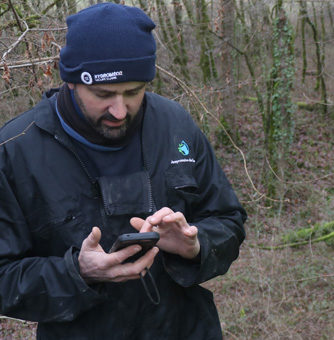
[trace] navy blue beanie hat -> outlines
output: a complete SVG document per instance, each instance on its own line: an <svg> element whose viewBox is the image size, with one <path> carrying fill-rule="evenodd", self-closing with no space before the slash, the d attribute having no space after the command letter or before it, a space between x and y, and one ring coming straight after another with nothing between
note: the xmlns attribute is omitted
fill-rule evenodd
<svg viewBox="0 0 334 340"><path fill-rule="evenodd" d="M59 67L62 80L71 83L95 84L104 83L115 83L131 81L139 81L148 82L154 79L155 73L156 46L152 31L155 27L154 22L139 8L109 3L99 3L83 10L67 18L68 31L66 37L66 45L61 49Z"/></svg>

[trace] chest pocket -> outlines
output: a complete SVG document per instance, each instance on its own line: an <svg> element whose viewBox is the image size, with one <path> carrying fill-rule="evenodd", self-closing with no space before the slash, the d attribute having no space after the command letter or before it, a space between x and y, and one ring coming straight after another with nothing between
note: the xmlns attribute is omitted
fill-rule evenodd
<svg viewBox="0 0 334 340"><path fill-rule="evenodd" d="M167 194L167 201L168 205L172 210L181 212L188 218L193 216L196 206L200 201L199 187L196 179L193 174L193 165L186 164L181 166L179 165L174 165L167 169L165 173L166 184Z"/></svg>
<svg viewBox="0 0 334 340"><path fill-rule="evenodd" d="M153 203L150 179L148 173L145 171L135 173L121 176L106 177L100 177L98 181L103 200L105 212L108 216L115 215L133 215L133 216L151 213L153 212Z"/></svg>

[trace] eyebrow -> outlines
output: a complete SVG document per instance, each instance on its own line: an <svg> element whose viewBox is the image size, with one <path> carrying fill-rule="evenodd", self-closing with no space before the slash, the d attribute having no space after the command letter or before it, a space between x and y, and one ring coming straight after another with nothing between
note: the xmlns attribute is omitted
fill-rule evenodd
<svg viewBox="0 0 334 340"><path fill-rule="evenodd" d="M104 93L112 95L117 93L117 91L113 91L108 89L96 87L91 87L90 90L91 91L95 93ZM144 83L137 86L137 87L125 90L124 93L134 92L140 90L146 86L146 83Z"/></svg>

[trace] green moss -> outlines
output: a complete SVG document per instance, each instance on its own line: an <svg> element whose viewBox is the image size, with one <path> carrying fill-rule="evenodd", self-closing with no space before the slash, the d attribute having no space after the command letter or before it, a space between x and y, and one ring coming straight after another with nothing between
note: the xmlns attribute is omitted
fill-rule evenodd
<svg viewBox="0 0 334 340"><path fill-rule="evenodd" d="M324 237L324 236L329 235L334 232L334 221L333 221L322 224L317 224L313 227L307 228L303 228L296 231L293 231L283 235L282 239L283 243L293 243L306 241L313 240ZM334 239L333 237L330 237L324 241L329 245L330 245L334 246Z"/></svg>

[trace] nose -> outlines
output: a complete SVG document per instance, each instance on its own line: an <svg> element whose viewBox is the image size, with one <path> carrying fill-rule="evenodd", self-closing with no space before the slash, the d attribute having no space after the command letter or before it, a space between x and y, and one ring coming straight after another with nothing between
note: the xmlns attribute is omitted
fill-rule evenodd
<svg viewBox="0 0 334 340"><path fill-rule="evenodd" d="M111 102L108 108L108 112L112 115L119 120L121 120L125 118L127 114L127 108L126 104L122 95L115 95L117 96L113 97Z"/></svg>

